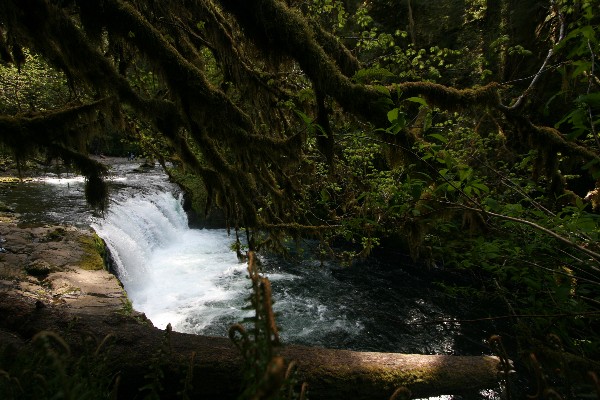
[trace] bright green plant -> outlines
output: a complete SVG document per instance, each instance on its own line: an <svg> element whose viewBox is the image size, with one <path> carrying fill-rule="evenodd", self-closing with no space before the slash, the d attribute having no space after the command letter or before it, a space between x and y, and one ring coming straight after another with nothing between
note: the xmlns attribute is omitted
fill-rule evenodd
<svg viewBox="0 0 600 400"><path fill-rule="evenodd" d="M69 87L65 74L49 66L44 59L25 50L24 54L25 63L18 68L13 65L0 63L0 112L4 114L15 114L29 112L40 112L62 106L69 100L74 100L80 95Z"/></svg>

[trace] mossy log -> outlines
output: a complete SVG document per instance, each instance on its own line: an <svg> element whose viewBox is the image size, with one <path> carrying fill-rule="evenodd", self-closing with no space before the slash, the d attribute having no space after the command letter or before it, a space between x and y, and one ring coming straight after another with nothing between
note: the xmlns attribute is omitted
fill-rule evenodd
<svg viewBox="0 0 600 400"><path fill-rule="evenodd" d="M311 398L326 399L388 399L397 388L402 387L409 389L415 398L435 396L445 394L457 394L472 393L485 388L494 388L498 386L499 378L499 358L491 356L460 356L362 352L298 346L287 346L282 351L282 355L288 360L294 360L299 366L299 372L302 379L309 383Z"/></svg>
<svg viewBox="0 0 600 400"><path fill-rule="evenodd" d="M50 330L62 336L75 354L81 351L82 344L92 337L99 343L109 334L111 338L102 350L109 368L120 376L118 392L120 398L134 398L140 395L139 388L147 384L149 366L158 363L165 376L161 398L175 398L181 389L191 358L194 365L191 398L222 399L236 398L240 388L242 359L238 350L228 338L207 337L178 333L168 334L154 327L140 316L104 313L77 315L65 309L6 294L0 297L0 332L9 333L26 343L37 333L44 330ZM403 386L411 390L414 397L423 397L496 387L498 383L499 363L497 358L489 356L466 357L437 355L416 355L349 351L290 345L281 347L280 354L288 361L294 360L297 365L298 381L309 383L310 399L388 399L397 388Z"/></svg>

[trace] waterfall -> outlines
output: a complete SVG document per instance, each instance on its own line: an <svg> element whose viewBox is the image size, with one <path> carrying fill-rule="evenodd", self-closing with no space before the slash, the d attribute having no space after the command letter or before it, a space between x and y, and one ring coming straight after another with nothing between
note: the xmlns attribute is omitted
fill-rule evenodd
<svg viewBox="0 0 600 400"><path fill-rule="evenodd" d="M238 279L237 285L228 284L228 290L222 286L228 275L236 273L242 275L243 265L238 264L236 256L229 248L227 233L223 230L193 230L188 228L186 215L182 207L182 200L167 192L153 192L113 201L106 218L96 220L92 226L105 242L112 256L117 273L128 295L136 309L145 313L156 326L163 328L169 322L179 331L198 331L210 324L212 320L230 312L238 296L244 299L234 286L241 291L245 289L243 279ZM192 314L202 314L202 318L194 318ZM240 306L239 317L243 314Z"/></svg>
<svg viewBox="0 0 600 400"><path fill-rule="evenodd" d="M40 180L0 190L0 200L15 207L23 222L55 224L70 221L86 227L91 225L105 242L114 262L114 266L135 309L146 314L154 325L162 329L170 322L175 331L205 335L226 336L229 327L254 313L246 309L251 289L245 264L239 262L231 247L233 240L223 229L200 230L189 229L178 188L170 182L161 168L138 170L137 165L124 160L111 160L111 174L108 178L111 196L110 207L103 217L93 217L83 197L83 177L71 176L66 179L50 175ZM285 259L273 255L259 254L263 272L272 282L275 315L283 342L358 350L432 354L479 354L488 348L478 342L480 333L476 325L463 327L456 320L470 305L463 300L451 301L433 288L431 283L414 275L414 267L403 268L400 260L365 260L343 267L333 262L322 262L314 258L315 243L305 242L298 251L295 259ZM428 321L444 321L439 323L422 323Z"/></svg>
<svg viewBox="0 0 600 400"><path fill-rule="evenodd" d="M170 322L176 331L200 334L225 335L229 326L253 314L247 309L250 287L245 264L240 264L230 246L233 241L224 230L205 230L189 229L180 197L155 189L136 192L133 196L128 192L113 200L106 217L97 220L91 225L105 242L114 262L114 266L135 309L144 313L158 327L163 328ZM280 268L284 260L263 259L266 274L273 283L275 303L274 308L283 327L282 338L324 345L336 335L345 342L363 329L361 322L345 314L349 305L335 304L337 299L346 302L349 293L356 292L344 284L333 282L331 271L310 260L301 269L288 272Z"/></svg>
<svg viewBox="0 0 600 400"><path fill-rule="evenodd" d="M117 273L123 284L131 289L143 284L150 276L149 265L153 252L176 241L187 226L187 221L179 202L174 197L167 193L154 193L156 194L133 197L115 204L111 207L107 217L103 220L96 222L93 226L99 236L103 238L113 257Z"/></svg>
<svg viewBox="0 0 600 400"><path fill-rule="evenodd" d="M154 325L162 329L170 322L175 331L203 335L226 336L230 326L252 315L253 311L248 309L251 286L247 277L246 264L239 263L231 245L234 240L222 229L190 229L182 204L177 188L170 184L164 174L139 174L126 170L124 179L113 181L116 189L111 196L111 204L105 216L94 219L92 226L105 242L114 262L114 266L135 310L145 313ZM460 325L451 323L433 329L418 323L424 316L452 320L452 315L435 302L435 293L426 288L424 284L401 269L365 262L349 267L342 267L332 262L323 263L312 256L311 244L307 243L296 259L290 260L272 255L261 254L262 272L271 280L276 318L283 342L360 350L399 351L410 353L452 353L455 345L454 338L460 333Z"/></svg>

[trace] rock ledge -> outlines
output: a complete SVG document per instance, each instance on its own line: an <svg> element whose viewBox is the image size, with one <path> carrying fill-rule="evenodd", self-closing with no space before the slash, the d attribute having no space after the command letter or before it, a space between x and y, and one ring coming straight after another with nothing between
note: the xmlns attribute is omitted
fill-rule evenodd
<svg viewBox="0 0 600 400"><path fill-rule="evenodd" d="M0 237L3 241L0 245L4 250L0 255L0 294L33 299L42 305L53 305L63 308L66 312L76 314L108 314L130 308L126 293L117 278L107 270L105 265L103 243L91 229L87 230L68 226L52 226L24 227L19 225L16 216L4 215L0 217Z"/></svg>

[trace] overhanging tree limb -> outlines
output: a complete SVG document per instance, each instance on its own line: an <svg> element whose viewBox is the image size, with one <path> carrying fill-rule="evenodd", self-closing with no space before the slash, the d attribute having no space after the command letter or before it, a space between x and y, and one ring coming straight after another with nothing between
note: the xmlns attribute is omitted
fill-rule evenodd
<svg viewBox="0 0 600 400"><path fill-rule="evenodd" d="M489 216L514 222L521 224L527 225L548 235L558 240L563 243L580 251L595 259L596 263L600 262L600 254L595 252L580 245L558 234L551 230L531 221L525 219L508 216L496 213L479 208L471 207L466 205L455 203L446 203L446 204L458 207L464 209L481 213ZM600 273L600 268L591 265L588 267Z"/></svg>
<svg viewBox="0 0 600 400"><path fill-rule="evenodd" d="M315 34L305 19L296 11L289 8L283 2L275 0L250 0L242 2L234 0L218 0L224 9L230 12L253 40L260 47L289 56L296 61L317 89L333 97L346 111L356 114L379 126L384 126L387 122L386 114L389 108L389 102L385 101L386 95L371 87L354 83L342 73L334 60L326 53L324 49L315 38Z"/></svg>

